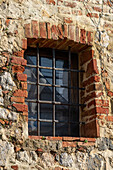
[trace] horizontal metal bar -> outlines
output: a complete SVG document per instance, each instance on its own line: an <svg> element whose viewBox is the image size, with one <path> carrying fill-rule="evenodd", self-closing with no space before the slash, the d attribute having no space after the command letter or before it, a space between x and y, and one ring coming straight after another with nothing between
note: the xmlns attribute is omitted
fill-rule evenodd
<svg viewBox="0 0 113 170"><path fill-rule="evenodd" d="M44 69L51 69L51 70L55 69L57 72L57 70L60 71L66 71L79 72L86 72L84 70L80 70L72 69L61 68L57 68L49 67L39 66L39 68Z"/></svg>
<svg viewBox="0 0 113 170"><path fill-rule="evenodd" d="M86 104L78 104L68 103L64 103L51 101L45 101L39 100L39 101L31 99L25 99L26 102L30 102L44 104L50 104L61 105L74 106L86 106Z"/></svg>
<svg viewBox="0 0 113 170"><path fill-rule="evenodd" d="M27 84L36 85L37 85L37 82L29 82L28 80Z"/></svg>
<svg viewBox="0 0 113 170"><path fill-rule="evenodd" d="M37 85L43 86L54 87L63 88L74 89L81 90L85 90L85 88L80 88L72 86L70 88L67 86L58 85L48 84L40 83ZM27 83L33 85L31 84L36 85L38 84L34 82L27 82Z"/></svg>
<svg viewBox="0 0 113 170"><path fill-rule="evenodd" d="M28 67L37 68L37 67L41 69L48 69L52 70L55 69L57 71L65 71L78 72L85 72L85 70L79 70L73 69L59 68L48 67L40 66L39 67L36 65L31 65L27 64L26 67Z"/></svg>
<svg viewBox="0 0 113 170"><path fill-rule="evenodd" d="M40 69L48 69L52 70L54 68L52 67L39 66Z"/></svg>
<svg viewBox="0 0 113 170"><path fill-rule="evenodd" d="M38 119L28 118L29 121L33 121L46 122L53 122L53 120L42 119L36 120ZM58 123L59 121L58 120L54 120L54 122Z"/></svg>
<svg viewBox="0 0 113 170"><path fill-rule="evenodd" d="M44 122L54 122L58 123L60 121L56 120L53 120L55 121L51 120L44 119L40 119L37 121Z"/></svg>
<svg viewBox="0 0 113 170"><path fill-rule="evenodd" d="M71 121L64 121L54 120L54 122L59 123L65 123L70 124L68 123L75 124L85 124L85 122L79 122L73 121L75 122ZM43 122L53 122L53 120L41 119L38 120L38 121ZM28 118L29 121L37 121L37 120L38 119Z"/></svg>
<svg viewBox="0 0 113 170"><path fill-rule="evenodd" d="M43 86L47 86L54 87L63 88L74 89L81 90L85 90L85 88L80 88L72 86L68 87L68 86L57 85L49 84L40 83L37 85Z"/></svg>
<svg viewBox="0 0 113 170"><path fill-rule="evenodd" d="M26 67L30 67L37 68L39 66L35 65L31 65L27 64Z"/></svg>

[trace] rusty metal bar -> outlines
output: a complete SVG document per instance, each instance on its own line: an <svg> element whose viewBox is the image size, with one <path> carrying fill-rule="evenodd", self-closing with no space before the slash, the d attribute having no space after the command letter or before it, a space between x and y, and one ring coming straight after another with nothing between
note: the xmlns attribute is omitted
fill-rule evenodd
<svg viewBox="0 0 113 170"><path fill-rule="evenodd" d="M39 82L39 46L37 43L37 102L38 100L39 101L39 94L40 96L39 89L39 84L38 86ZM38 126L37 131L37 135L40 136L40 119L39 121L40 117L40 106L39 102L38 102L37 106L37 128Z"/></svg>
<svg viewBox="0 0 113 170"><path fill-rule="evenodd" d="M55 136L55 49L53 49L53 136Z"/></svg>
<svg viewBox="0 0 113 170"><path fill-rule="evenodd" d="M70 91L71 83L71 48L70 47L68 48L69 52L69 65L68 78L68 88L69 86L68 93L68 103L70 104L70 103L71 99L71 89ZM68 111L69 109L68 116L68 122L69 126L68 133L70 136L70 130L71 132L70 125L70 116L71 110L70 109L70 105L69 105Z"/></svg>
<svg viewBox="0 0 113 170"><path fill-rule="evenodd" d="M41 123L42 122L53 122L53 120L41 119L39 119ZM70 121L70 123L75 124L84 124L86 122L80 122L74 121ZM63 121L55 120L56 123L68 123L68 121ZM30 118L27 120L32 121L36 121L38 119Z"/></svg>
<svg viewBox="0 0 113 170"><path fill-rule="evenodd" d="M73 69L69 68L71 69L61 68L55 68L51 67L39 66L39 68L44 69L50 69L50 70L54 69L60 71L66 71L79 72L86 72L83 70L79 70Z"/></svg>
<svg viewBox="0 0 113 170"><path fill-rule="evenodd" d="M73 106L81 106L79 107L84 106L86 106L86 104L77 104L73 103L75 104L71 103L64 103L58 102L54 101L56 102L52 101L46 101L38 100L40 101L31 99L26 99L26 102L38 103L45 104L51 104L60 105Z"/></svg>

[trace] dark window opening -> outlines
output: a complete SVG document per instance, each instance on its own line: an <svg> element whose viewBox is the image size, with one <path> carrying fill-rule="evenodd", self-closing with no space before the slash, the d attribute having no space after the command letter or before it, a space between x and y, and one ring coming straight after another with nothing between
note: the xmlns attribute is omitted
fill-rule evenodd
<svg viewBox="0 0 113 170"><path fill-rule="evenodd" d="M29 135L48 136L79 136L79 107L81 106L79 103L79 90L81 90L79 87L79 72L82 72L82 70L79 70L78 55L75 53L71 53L70 47L68 51L64 51L46 48L42 48L36 47L38 49L28 48L25 53L25 58L27 61L27 65L25 69L25 73L27 74L28 94L28 98L26 100L28 107L28 123Z"/></svg>

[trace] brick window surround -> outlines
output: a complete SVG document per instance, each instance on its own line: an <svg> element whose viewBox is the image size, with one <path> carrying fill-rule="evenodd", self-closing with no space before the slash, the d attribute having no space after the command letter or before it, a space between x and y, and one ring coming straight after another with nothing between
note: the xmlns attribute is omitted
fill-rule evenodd
<svg viewBox="0 0 113 170"><path fill-rule="evenodd" d="M84 92L80 93L81 103L86 104L86 106L82 107L80 113L80 120L81 122L85 122L85 124L81 124L81 128L80 126L81 131L80 136L85 137L98 137L100 136L98 119L101 119L101 114L106 113L104 114L108 114L108 111L109 103L104 101L105 100L98 99L102 94L102 86L100 82L100 78L96 59L94 55L93 46L93 41L92 32L88 31L84 29L80 29L79 26L69 25L64 24L64 25L58 24L60 25L52 25L49 23L38 22L33 20L31 23L25 24L25 38L22 39L22 50L20 51L14 52L14 54L11 61L12 65L12 71L16 74L18 82L21 84L20 89L16 90L13 95L13 96L10 101L14 101L13 106L18 110L16 111L22 112L25 117L26 121L28 121L28 108L26 104L25 103L25 97L27 97L27 77L24 73L23 75L24 70L24 66L28 63L27 62L24 58L24 52L29 46L31 47L35 47L37 43L39 43L41 47L58 49L65 50L70 46L72 51L78 53L80 61L79 60L80 66L81 68L85 70L84 76L80 76L80 86L86 89L85 90Z"/></svg>

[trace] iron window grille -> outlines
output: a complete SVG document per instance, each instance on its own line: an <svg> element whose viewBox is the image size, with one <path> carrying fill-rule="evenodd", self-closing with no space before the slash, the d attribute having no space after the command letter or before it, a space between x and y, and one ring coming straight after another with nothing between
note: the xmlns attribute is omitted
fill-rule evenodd
<svg viewBox="0 0 113 170"><path fill-rule="evenodd" d="M85 71L79 70L79 66L78 55L75 53L71 53L70 46L68 51L63 51L54 49L44 48L40 48L37 44L37 49L33 48L28 48L25 53L25 59L27 59L27 65L25 69L25 73L26 73L28 77L27 81L28 87L28 98L26 98L26 102L28 105L28 123L29 135L48 136L79 136L79 107L83 105L79 103L79 91L85 89L79 87L79 73Z"/></svg>

